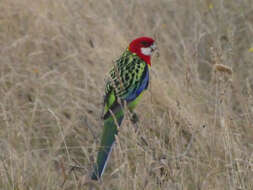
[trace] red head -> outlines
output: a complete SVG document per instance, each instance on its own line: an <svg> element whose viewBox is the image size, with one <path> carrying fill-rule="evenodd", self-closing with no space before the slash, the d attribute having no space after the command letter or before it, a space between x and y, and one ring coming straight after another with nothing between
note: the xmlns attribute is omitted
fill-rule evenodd
<svg viewBox="0 0 253 190"><path fill-rule="evenodd" d="M129 51L132 51L130 52L135 53L143 60L149 65L151 66L151 60L150 62L151 56L153 52L156 48L155 44L153 39L149 37L141 37L132 41L129 46Z"/></svg>

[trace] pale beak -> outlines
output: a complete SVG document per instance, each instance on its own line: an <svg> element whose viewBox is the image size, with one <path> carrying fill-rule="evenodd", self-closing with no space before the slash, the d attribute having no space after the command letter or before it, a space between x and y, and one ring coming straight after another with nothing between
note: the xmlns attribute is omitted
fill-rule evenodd
<svg viewBox="0 0 253 190"><path fill-rule="evenodd" d="M160 56L158 47L157 47L155 43L154 43L150 46L152 54L155 50L156 57L159 57Z"/></svg>
<svg viewBox="0 0 253 190"><path fill-rule="evenodd" d="M151 52L154 52L157 48L156 44L154 43L149 47L151 48Z"/></svg>

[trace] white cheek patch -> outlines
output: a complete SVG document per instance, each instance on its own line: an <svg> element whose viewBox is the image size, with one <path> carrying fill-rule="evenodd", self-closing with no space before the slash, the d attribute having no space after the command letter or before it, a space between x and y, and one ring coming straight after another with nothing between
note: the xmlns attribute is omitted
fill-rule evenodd
<svg viewBox="0 0 253 190"><path fill-rule="evenodd" d="M141 53L147 56L150 56L152 53L152 48L148 47L146 48L141 48Z"/></svg>

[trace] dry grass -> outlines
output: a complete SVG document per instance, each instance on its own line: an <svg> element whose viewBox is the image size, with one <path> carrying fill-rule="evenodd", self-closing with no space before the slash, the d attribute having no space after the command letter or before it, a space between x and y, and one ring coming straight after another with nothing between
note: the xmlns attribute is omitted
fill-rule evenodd
<svg viewBox="0 0 253 190"><path fill-rule="evenodd" d="M0 9L0 189L8 190L39 189L91 189L131 189L142 190L167 189L194 190L198 189L233 190L253 190L253 61L253 5L252 0L238 1L215 0L211 1L193 0L145 0L141 1L91 0L84 1L80 0L2 0ZM152 63L150 88L137 110L140 118L137 131L127 118L124 122L117 138L117 143L102 182L96 183L90 182L88 177L96 155L102 123L100 119L105 75L114 61L127 46L130 40L142 35L152 36L156 38L160 51L160 56L153 58ZM70 172L70 165L79 165L83 168Z"/></svg>

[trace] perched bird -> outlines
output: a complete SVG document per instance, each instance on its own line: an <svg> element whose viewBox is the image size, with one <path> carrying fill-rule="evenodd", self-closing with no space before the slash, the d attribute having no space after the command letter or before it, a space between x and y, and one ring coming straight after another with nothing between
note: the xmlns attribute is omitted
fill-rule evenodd
<svg viewBox="0 0 253 190"><path fill-rule="evenodd" d="M101 143L97 157L97 160L92 174L90 179L96 180L100 179L105 169L113 147L115 140L115 136L117 133L117 126L120 126L124 116L124 105L126 104L129 111L133 113L133 111L140 99L142 95L143 91L147 89L149 82L149 68L151 65L151 56L156 48L156 46L153 39L149 37L141 37L132 41L127 49L123 53L109 73L109 78L106 83L105 89L104 104L104 114L103 112L104 126L101 141ZM137 118L136 114L133 115Z"/></svg>

